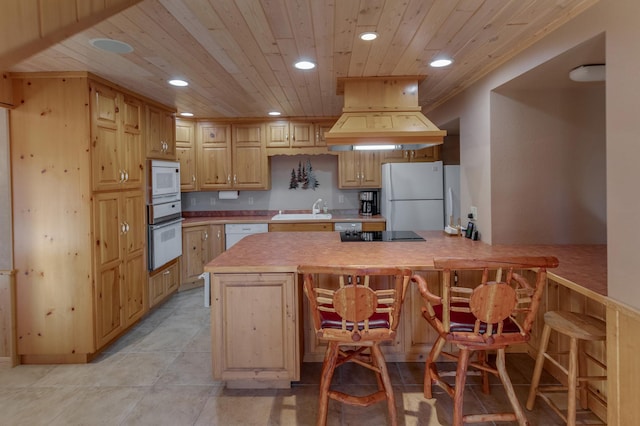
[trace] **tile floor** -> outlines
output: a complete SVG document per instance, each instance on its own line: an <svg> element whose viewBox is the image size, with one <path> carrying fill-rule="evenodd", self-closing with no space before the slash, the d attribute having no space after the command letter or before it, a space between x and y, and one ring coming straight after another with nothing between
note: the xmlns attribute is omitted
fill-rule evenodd
<svg viewBox="0 0 640 426"><path fill-rule="evenodd" d="M317 389L321 364L303 364L301 381L286 390L230 390L211 378L209 309L203 307L202 288L179 293L154 311L88 365L62 365L22 366L0 369L0 425L243 425L314 425L316 416ZM451 399L438 388L434 389L434 400L424 400L422 393L423 363L390 363L389 367L396 390L399 420L400 425L448 425L451 420ZM330 400L329 425L388 425L386 406L382 403L366 408L346 406ZM492 393L488 396L481 393L472 377L465 396L465 411L479 412L508 404L501 385L492 385ZM356 366L346 365L339 369L334 381L337 387L357 392L366 392L374 387L375 381L372 375ZM509 354L507 358L511 377L521 402L526 399L533 360L526 355ZM560 425L562 420L545 405L538 402L534 411L526 412L532 425Z"/></svg>

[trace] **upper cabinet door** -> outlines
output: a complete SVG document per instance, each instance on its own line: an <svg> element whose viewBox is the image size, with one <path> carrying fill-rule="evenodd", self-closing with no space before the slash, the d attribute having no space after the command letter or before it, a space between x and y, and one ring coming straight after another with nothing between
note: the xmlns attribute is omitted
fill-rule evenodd
<svg viewBox="0 0 640 426"><path fill-rule="evenodd" d="M91 102L91 146L92 168L92 184L94 190L106 190L119 189L124 179L124 174L119 143L120 139L120 114L119 105L122 97L114 90L106 86L92 82L90 86Z"/></svg>
<svg viewBox="0 0 640 426"><path fill-rule="evenodd" d="M326 133L332 128L335 123L334 121L329 121L325 122L320 122L315 124L315 146L321 147L326 146Z"/></svg>
<svg viewBox="0 0 640 426"><path fill-rule="evenodd" d="M279 120L266 123L266 148L296 148L313 147L315 144L314 124L312 122Z"/></svg>
<svg viewBox="0 0 640 426"><path fill-rule="evenodd" d="M142 189L144 182L144 173L143 122L143 103L138 99L124 95L111 88L92 81L90 85L91 99L91 131L92 181L94 190Z"/></svg>
<svg viewBox="0 0 640 426"><path fill-rule="evenodd" d="M231 126L223 123L207 122L197 122L196 142L197 150L197 167L198 185L199 189L210 189L217 190L230 188L232 180L231 159Z"/></svg>
<svg viewBox="0 0 640 426"><path fill-rule="evenodd" d="M303 122L291 122L289 127L290 131L291 142L291 147L313 147L315 142L314 128L313 123Z"/></svg>
<svg viewBox="0 0 640 426"><path fill-rule="evenodd" d="M194 191L198 189L197 174L195 138L195 124L193 121L177 119L176 122L176 155L177 159L180 163L180 173L181 191Z"/></svg>
<svg viewBox="0 0 640 426"><path fill-rule="evenodd" d="M260 123L246 124L233 125L233 135L232 170L233 174L231 187L237 189L268 189L270 185L270 174L268 168L268 158L266 153L264 133L264 126Z"/></svg>
<svg viewBox="0 0 640 426"><path fill-rule="evenodd" d="M290 146L289 137L289 121L274 121L266 123L266 147L273 148L287 148Z"/></svg>
<svg viewBox="0 0 640 426"><path fill-rule="evenodd" d="M143 122L144 106L141 100L127 96L123 96L122 121L122 134L121 163L125 172L125 177L122 187L129 189L139 189L143 188L145 180L144 169L145 171L145 162L143 136Z"/></svg>
<svg viewBox="0 0 640 426"><path fill-rule="evenodd" d="M163 159L170 160L175 160L175 117L173 112L149 105L147 105L147 158Z"/></svg>
<svg viewBox="0 0 640 426"><path fill-rule="evenodd" d="M381 167L380 152L376 151L346 151L339 154L339 188L377 188L381 187Z"/></svg>

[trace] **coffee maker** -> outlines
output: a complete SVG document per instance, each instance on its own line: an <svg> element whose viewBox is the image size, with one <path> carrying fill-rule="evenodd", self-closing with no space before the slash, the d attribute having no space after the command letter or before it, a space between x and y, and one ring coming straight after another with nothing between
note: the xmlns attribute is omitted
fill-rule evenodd
<svg viewBox="0 0 640 426"><path fill-rule="evenodd" d="M369 216L376 215L380 214L378 200L378 191L360 191L359 194L360 207L359 214L365 216Z"/></svg>

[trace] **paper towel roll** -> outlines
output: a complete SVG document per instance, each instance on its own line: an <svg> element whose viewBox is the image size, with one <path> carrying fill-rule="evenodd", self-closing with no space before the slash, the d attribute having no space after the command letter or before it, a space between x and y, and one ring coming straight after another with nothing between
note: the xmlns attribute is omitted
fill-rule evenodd
<svg viewBox="0 0 640 426"><path fill-rule="evenodd" d="M220 191L218 192L219 196L219 199L238 199L239 195L239 191Z"/></svg>

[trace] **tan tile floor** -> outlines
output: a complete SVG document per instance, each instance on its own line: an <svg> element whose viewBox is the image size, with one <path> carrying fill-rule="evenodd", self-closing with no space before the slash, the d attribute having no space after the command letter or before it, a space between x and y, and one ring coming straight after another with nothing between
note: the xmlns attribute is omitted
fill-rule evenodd
<svg viewBox="0 0 640 426"><path fill-rule="evenodd" d="M230 390L211 378L209 309L202 306L202 289L194 289L178 294L153 312L88 365L61 365L21 366L11 369L0 369L0 425L240 425L315 425L318 380L321 364L303 364L301 381L286 390ZM449 425L451 418L451 399L439 389L434 390L434 400L424 400L422 393L423 363L388 363L392 381L395 385L400 425ZM387 425L387 413L385 403L365 408L346 406L331 400L328 425ZM491 395L483 395L472 377L465 394L465 412L481 412L508 404L501 385L493 382ZM376 382L372 375L356 366L346 365L339 369L334 380L335 387L362 393L370 391ZM528 355L508 354L507 360L512 380L521 401L526 399L533 361ZM561 420L548 408L538 401L534 410L526 413L532 425L561 425ZM593 419L593 415L587 415L587 421Z"/></svg>

